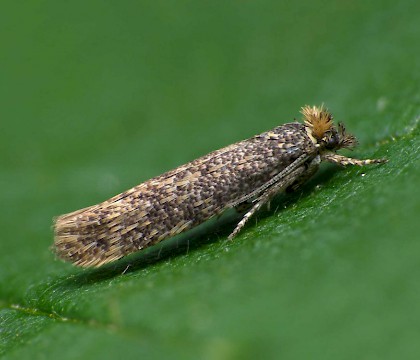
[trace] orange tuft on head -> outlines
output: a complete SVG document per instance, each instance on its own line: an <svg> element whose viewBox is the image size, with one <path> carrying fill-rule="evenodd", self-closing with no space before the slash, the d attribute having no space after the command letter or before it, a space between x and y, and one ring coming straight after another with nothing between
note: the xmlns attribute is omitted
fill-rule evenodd
<svg viewBox="0 0 420 360"><path fill-rule="evenodd" d="M303 113L305 123L311 130L313 136L318 140L323 138L324 134L332 129L333 125L333 117L331 113L326 109L324 109L323 105L319 108L315 106L311 107L306 104L301 110L302 115Z"/></svg>

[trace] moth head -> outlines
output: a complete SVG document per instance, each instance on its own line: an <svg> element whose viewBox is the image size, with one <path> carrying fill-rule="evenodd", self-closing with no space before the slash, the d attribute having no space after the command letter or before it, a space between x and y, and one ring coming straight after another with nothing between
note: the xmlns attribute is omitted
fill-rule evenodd
<svg viewBox="0 0 420 360"><path fill-rule="evenodd" d="M301 113L304 115L304 121L309 133L316 141L316 142L321 148L334 151L343 148L353 148L357 143L356 138L352 135L347 133L343 124L339 122L337 128L333 122L333 116L322 104L321 107L312 106L314 107L306 106L302 107Z"/></svg>

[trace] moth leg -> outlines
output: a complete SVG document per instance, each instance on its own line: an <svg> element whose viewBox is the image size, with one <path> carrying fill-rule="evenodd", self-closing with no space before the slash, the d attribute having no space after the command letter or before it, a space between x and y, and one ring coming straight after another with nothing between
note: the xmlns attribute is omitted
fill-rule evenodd
<svg viewBox="0 0 420 360"><path fill-rule="evenodd" d="M244 226L251 216L252 216L265 204L271 200L277 193L291 185L296 179L296 178L301 176L305 171L305 166L300 166L282 179L281 179L263 192L259 197L254 200L254 204L252 208L246 213L233 231L228 237L229 240L233 239L239 232Z"/></svg>
<svg viewBox="0 0 420 360"><path fill-rule="evenodd" d="M245 214L232 233L228 236L228 240L232 240L239 232L244 226L251 216L261 208L268 200L266 196L262 196L254 206ZM267 192L263 194L267 194L271 191L270 190L267 190Z"/></svg>
<svg viewBox="0 0 420 360"><path fill-rule="evenodd" d="M248 210L253 206L253 202L251 202L248 200L249 201L245 201L234 206L235 210L239 213L242 213Z"/></svg>
<svg viewBox="0 0 420 360"><path fill-rule="evenodd" d="M304 171L302 175L289 186L287 190L295 191L303 185L308 180L318 171L321 160L320 156L316 156L309 164L305 162L306 171Z"/></svg>
<svg viewBox="0 0 420 360"><path fill-rule="evenodd" d="M247 194L241 198L235 201L228 205L228 207L234 207L247 201L261 194L271 187L289 176L311 158L307 154L303 154L297 159L292 163L285 168L264 184L258 188Z"/></svg>
<svg viewBox="0 0 420 360"><path fill-rule="evenodd" d="M321 155L321 159L329 162L343 166L352 165L363 166L371 164L378 164L387 162L387 159L367 159L363 160L350 158L348 157L333 153L327 153Z"/></svg>

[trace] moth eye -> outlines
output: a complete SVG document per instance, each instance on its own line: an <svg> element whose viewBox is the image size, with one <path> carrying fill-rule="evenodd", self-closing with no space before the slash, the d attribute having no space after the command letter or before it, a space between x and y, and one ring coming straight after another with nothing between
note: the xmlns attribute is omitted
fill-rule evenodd
<svg viewBox="0 0 420 360"><path fill-rule="evenodd" d="M328 134L328 136L324 139L325 147L325 148L330 150L333 149L337 147L339 142L339 138L338 134L334 133L330 133L332 134Z"/></svg>

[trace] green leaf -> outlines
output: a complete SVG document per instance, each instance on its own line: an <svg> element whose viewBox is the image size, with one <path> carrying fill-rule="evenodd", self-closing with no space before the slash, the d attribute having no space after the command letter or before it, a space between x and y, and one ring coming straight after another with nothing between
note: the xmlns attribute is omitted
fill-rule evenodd
<svg viewBox="0 0 420 360"><path fill-rule="evenodd" d="M9 359L99 359L108 358L235 359L276 358L288 359L415 359L419 358L420 284L418 221L420 212L419 185L420 50L419 3L414 1L292 2L188 2L172 1L86 2L28 1L24 4L5 0L1 14L0 94L2 102L0 194L1 198L0 307L0 354ZM231 243L226 239L235 222L232 214L104 268L83 270L56 260L51 252L53 217L106 199L145 180L220 147L293 120L302 105L323 103L359 138L361 144L351 155L359 158L388 157L387 165L341 169L326 165L300 192L275 199L270 210L261 212Z"/></svg>

